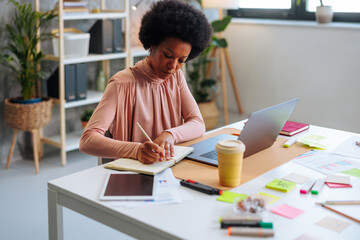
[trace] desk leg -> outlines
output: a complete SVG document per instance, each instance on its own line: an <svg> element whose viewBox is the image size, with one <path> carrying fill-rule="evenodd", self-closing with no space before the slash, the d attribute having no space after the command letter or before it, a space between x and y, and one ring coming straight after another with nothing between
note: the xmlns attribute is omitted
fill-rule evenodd
<svg viewBox="0 0 360 240"><path fill-rule="evenodd" d="M63 207L58 204L57 199L57 192L52 190L48 188L48 224L49 236L49 240L63 240Z"/></svg>

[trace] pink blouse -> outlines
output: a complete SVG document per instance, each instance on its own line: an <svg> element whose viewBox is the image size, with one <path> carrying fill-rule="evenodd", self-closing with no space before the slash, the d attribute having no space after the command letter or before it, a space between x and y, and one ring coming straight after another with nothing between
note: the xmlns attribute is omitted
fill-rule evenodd
<svg viewBox="0 0 360 240"><path fill-rule="evenodd" d="M95 110L82 135L80 142L80 151L89 154L106 158L120 158L120 157L136 159L138 149L142 142L148 141L136 124L137 121L144 129L151 139L155 139L164 131L170 132L173 136L176 143L190 140L202 136L205 131L205 126L201 114L184 78L181 69L166 79L158 78L148 64L146 60L142 60L133 67L126 69L115 74L109 81L105 91L103 97ZM112 139L104 136L107 129L111 133Z"/></svg>

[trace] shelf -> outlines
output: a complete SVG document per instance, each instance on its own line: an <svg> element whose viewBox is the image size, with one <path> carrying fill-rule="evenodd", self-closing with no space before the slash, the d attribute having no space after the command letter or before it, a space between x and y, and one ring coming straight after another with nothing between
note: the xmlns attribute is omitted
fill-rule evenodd
<svg viewBox="0 0 360 240"><path fill-rule="evenodd" d="M123 12L102 12L100 13L65 13L63 16L63 20L78 20L97 19L109 19L126 18L127 16L127 14Z"/></svg>
<svg viewBox="0 0 360 240"><path fill-rule="evenodd" d="M100 102L101 99L103 95L103 92L94 91L90 90L88 90L87 93L87 97L86 99L69 102L65 103L65 104L64 108L66 109L76 107L93 104L96 103Z"/></svg>
<svg viewBox="0 0 360 240"><path fill-rule="evenodd" d="M83 130L79 131L70 133L66 133L66 141L65 152L67 152L79 149L79 144L80 140ZM46 138L42 138L42 141L50 145L57 147L61 146L60 143L60 135L56 135L58 136L54 136Z"/></svg>
<svg viewBox="0 0 360 240"><path fill-rule="evenodd" d="M89 62L93 62L107 60L117 59L126 58L127 56L128 55L124 52L120 52L121 53L98 54L89 54L88 56L79 58L69 58L64 60L64 64L73 64Z"/></svg>
<svg viewBox="0 0 360 240"><path fill-rule="evenodd" d="M137 57L148 56L149 54L149 52L143 48L141 47L135 47L131 49L132 58L133 57Z"/></svg>

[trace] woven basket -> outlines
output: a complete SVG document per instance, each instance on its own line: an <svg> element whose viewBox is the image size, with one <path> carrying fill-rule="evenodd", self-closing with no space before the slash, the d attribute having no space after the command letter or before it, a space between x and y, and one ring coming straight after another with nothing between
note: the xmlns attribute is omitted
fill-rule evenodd
<svg viewBox="0 0 360 240"><path fill-rule="evenodd" d="M14 129L17 129L23 131L28 131L41 128L48 124L51 118L52 114L52 99L46 98L42 98L42 101L38 103L26 104L12 103L10 99L5 99L5 121L8 125Z"/></svg>

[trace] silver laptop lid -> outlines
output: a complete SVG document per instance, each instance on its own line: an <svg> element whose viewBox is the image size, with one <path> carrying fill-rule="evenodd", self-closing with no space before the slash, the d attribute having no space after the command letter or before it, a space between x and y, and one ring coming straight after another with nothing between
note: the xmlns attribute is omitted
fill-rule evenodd
<svg viewBox="0 0 360 240"><path fill-rule="evenodd" d="M297 98L292 100L285 102L254 112L250 115L248 120L243 129L238 139L242 141L246 145L246 150L244 154L244 158L249 156L262 150L272 146L279 134L283 126L290 116L296 104L300 100Z"/></svg>

